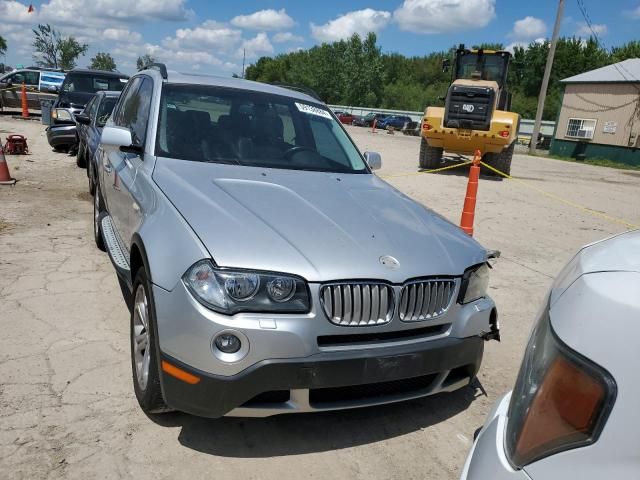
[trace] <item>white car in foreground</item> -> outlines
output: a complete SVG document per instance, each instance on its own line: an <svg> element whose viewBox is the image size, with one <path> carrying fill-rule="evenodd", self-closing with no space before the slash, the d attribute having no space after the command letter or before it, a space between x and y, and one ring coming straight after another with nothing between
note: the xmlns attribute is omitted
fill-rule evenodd
<svg viewBox="0 0 640 480"><path fill-rule="evenodd" d="M640 478L640 377L638 370L640 363L640 230L620 235L583 248L562 271L554 283L531 335L514 390L497 402L478 435L463 470L461 479L523 479L572 479L591 480Z"/></svg>

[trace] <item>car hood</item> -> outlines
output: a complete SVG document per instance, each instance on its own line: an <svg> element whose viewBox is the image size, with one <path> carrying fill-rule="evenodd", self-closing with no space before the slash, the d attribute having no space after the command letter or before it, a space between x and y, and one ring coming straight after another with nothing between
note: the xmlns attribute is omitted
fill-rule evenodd
<svg viewBox="0 0 640 480"><path fill-rule="evenodd" d="M342 174L223 165L162 158L158 158L153 175L155 182L194 230L219 266L293 273L311 281L322 281L348 279L382 279L395 283L422 276L461 275L467 267L486 261L486 252L478 243L442 217L416 203L372 174ZM391 268L380 261L382 256L393 256L399 264Z"/></svg>
<svg viewBox="0 0 640 480"><path fill-rule="evenodd" d="M596 272L640 272L640 230L622 233L588 245L580 249L570 262L563 268L552 285L550 302L552 306L568 288L579 278L583 275Z"/></svg>

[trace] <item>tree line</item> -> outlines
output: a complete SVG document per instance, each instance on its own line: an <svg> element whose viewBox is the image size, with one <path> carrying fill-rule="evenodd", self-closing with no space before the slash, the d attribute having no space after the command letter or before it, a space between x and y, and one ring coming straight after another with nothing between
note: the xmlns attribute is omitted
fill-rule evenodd
<svg viewBox="0 0 640 480"><path fill-rule="evenodd" d="M398 53L382 53L374 33L369 33L364 39L356 34L347 40L319 45L312 48L260 59L246 70L246 79L265 82L306 86L317 92L324 102L332 104L419 111L430 105L442 105L451 80L451 73L442 71L442 61L446 58L453 60L455 46L448 51L434 52L423 56L407 57ZM608 51L592 38L586 41L571 36L558 41L543 118L555 121L561 104L562 79L630 58L640 57L640 41L632 41ZM512 108L524 118L534 118L541 83L549 46L548 42L533 42L528 46L515 48L509 72L507 84L513 95ZM472 48L503 50L503 44L480 44Z"/></svg>
<svg viewBox="0 0 640 480"><path fill-rule="evenodd" d="M40 24L33 30L34 38L32 45L34 50L33 59L37 66L44 68L70 70L76 67L78 58L88 52L89 44L81 43L73 36L66 36L48 24ZM95 56L91 59L88 68L96 70L117 71L117 66L111 54L107 52L97 52ZM153 56L146 54L138 57L136 64L139 70L156 61ZM6 54L7 48L6 40L0 35L0 55Z"/></svg>

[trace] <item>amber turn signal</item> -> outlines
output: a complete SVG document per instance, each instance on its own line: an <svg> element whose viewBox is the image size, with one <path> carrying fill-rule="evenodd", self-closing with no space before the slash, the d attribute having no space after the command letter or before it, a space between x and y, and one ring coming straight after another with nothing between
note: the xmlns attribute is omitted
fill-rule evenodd
<svg viewBox="0 0 640 480"><path fill-rule="evenodd" d="M541 452L553 450L558 446L582 441L590 436L598 420L602 407L607 395L606 387L600 380L592 376L570 360L558 355L550 366L525 418L516 446L513 459L517 464L525 463L528 458L534 457Z"/></svg>
<svg viewBox="0 0 640 480"><path fill-rule="evenodd" d="M181 369L163 360L161 363L162 365L162 370L166 373L184 382L192 385L196 384L200 382L200 378Z"/></svg>

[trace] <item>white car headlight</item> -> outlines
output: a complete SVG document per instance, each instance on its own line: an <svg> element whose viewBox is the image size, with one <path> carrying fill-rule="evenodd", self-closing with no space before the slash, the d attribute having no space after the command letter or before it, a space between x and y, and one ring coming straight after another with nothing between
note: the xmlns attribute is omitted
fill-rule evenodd
<svg viewBox="0 0 640 480"><path fill-rule="evenodd" d="M253 271L247 271L216 268L210 260L202 260L193 265L183 276L183 282L196 299L207 307L224 314L233 314L242 312L303 313L309 312L310 307L309 295L306 283L302 279L290 275Z"/></svg>
<svg viewBox="0 0 640 480"><path fill-rule="evenodd" d="M489 266L485 263L481 265L468 270L464 273L460 295L460 302L464 304L477 300L486 296L489 282Z"/></svg>
<svg viewBox="0 0 640 480"><path fill-rule="evenodd" d="M61 121L67 121L71 122L74 121L72 114L67 109L63 109L59 108L54 110L51 116L55 119Z"/></svg>

